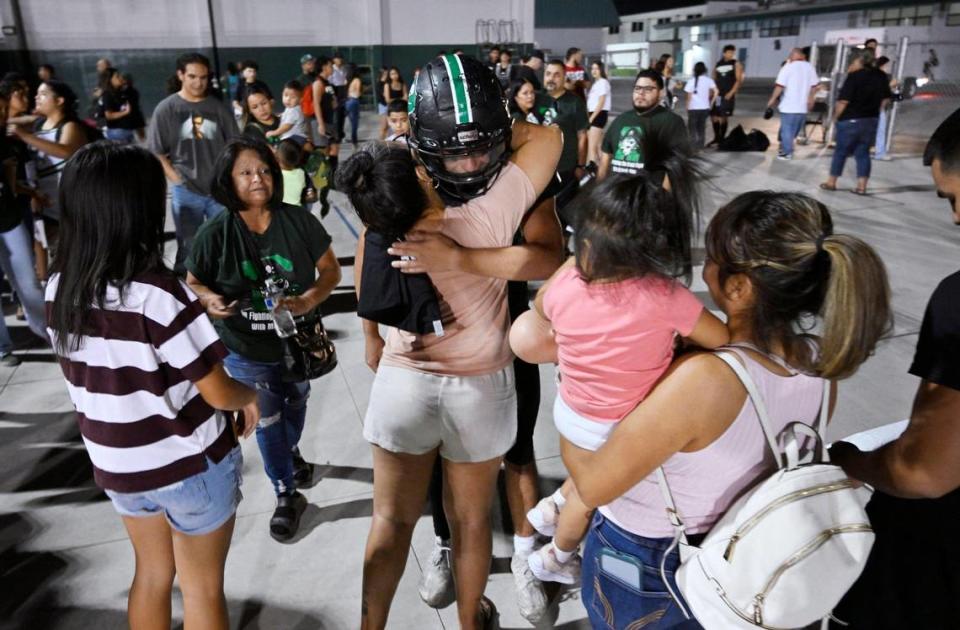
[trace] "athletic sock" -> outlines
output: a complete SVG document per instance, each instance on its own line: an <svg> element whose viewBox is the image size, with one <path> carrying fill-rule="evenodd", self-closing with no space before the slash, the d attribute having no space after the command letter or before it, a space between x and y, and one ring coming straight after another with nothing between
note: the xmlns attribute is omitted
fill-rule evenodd
<svg viewBox="0 0 960 630"><path fill-rule="evenodd" d="M554 550L555 556L560 563L564 564L570 560L570 559L576 551L576 549L569 551L562 551L554 542Z"/></svg>
<svg viewBox="0 0 960 630"><path fill-rule="evenodd" d="M566 502L566 497L562 493L560 489L557 489L551 497L558 509L562 509Z"/></svg>
<svg viewBox="0 0 960 630"><path fill-rule="evenodd" d="M536 536L524 536L514 535L514 551L518 554L528 554L533 551L536 539Z"/></svg>

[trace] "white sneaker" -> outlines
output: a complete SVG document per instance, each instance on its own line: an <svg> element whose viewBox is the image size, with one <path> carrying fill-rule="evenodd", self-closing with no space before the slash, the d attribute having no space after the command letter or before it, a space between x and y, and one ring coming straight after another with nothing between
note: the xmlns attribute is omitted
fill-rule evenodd
<svg viewBox="0 0 960 630"><path fill-rule="evenodd" d="M525 553L520 552L514 554L511 561L511 570L513 574L518 607L523 617L532 624L536 625L544 619L547 613L548 603L542 582L533 575L529 565L529 556L537 552Z"/></svg>
<svg viewBox="0 0 960 630"><path fill-rule="evenodd" d="M566 563L562 563L556 558L554 542L551 542L529 556L528 563L533 574L542 581L556 582L571 585L579 582L581 571L581 557L575 552Z"/></svg>
<svg viewBox="0 0 960 630"><path fill-rule="evenodd" d="M792 156L790 155L779 153L776 157L776 159L784 161L790 161L792 160Z"/></svg>
<svg viewBox="0 0 960 630"><path fill-rule="evenodd" d="M540 500L534 508L529 511L526 516L529 523L542 535L548 537L552 537L555 535L559 514L559 509L552 497L548 496Z"/></svg>
<svg viewBox="0 0 960 630"><path fill-rule="evenodd" d="M437 538L433 549L429 557L418 585L418 591L422 600L429 606L436 608L442 608L447 606L456 599L451 564L451 553L449 541L445 541Z"/></svg>

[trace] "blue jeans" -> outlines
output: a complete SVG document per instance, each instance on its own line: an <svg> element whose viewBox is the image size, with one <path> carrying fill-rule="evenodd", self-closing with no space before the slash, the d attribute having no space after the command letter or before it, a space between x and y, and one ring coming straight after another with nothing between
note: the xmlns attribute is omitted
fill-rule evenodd
<svg viewBox="0 0 960 630"><path fill-rule="evenodd" d="M781 113L780 140L780 153L787 156L792 156L794 148L794 141L806 122L806 113Z"/></svg>
<svg viewBox="0 0 960 630"><path fill-rule="evenodd" d="M871 163L869 150L877 135L878 119L874 118L840 120L836 124L836 144L830 167L830 176L839 177L842 173L847 158L852 154L855 158L858 178L869 178L871 171Z"/></svg>
<svg viewBox="0 0 960 630"><path fill-rule="evenodd" d="M345 107L347 115L351 124L351 142L356 145L358 141L358 130L360 110L360 101L356 98L348 98L345 103Z"/></svg>
<svg viewBox="0 0 960 630"><path fill-rule="evenodd" d="M680 608L665 587L660 572L660 563L664 552L670 545L672 539L650 539L628 532L608 521L598 510L594 517L584 545L581 582L581 597L593 629L614 630L642 627L646 630L682 629L687 630L703 630L699 623L685 618ZM666 575L674 592L680 597L673 575L679 564L679 554L675 549L666 560Z"/></svg>
<svg viewBox="0 0 960 630"><path fill-rule="evenodd" d="M307 401L310 390L309 381L294 383L282 383L280 364L253 361L231 351L224 363L231 376L241 382L256 389L261 418L256 430L257 441L264 463L265 472L272 482L277 495L295 490L292 450L297 447L304 427Z"/></svg>
<svg viewBox="0 0 960 630"><path fill-rule="evenodd" d="M185 273L184 263L188 259L196 233L204 221L218 215L224 210L223 206L215 201L212 197L191 191L183 183L172 187L172 212L175 225L178 248L175 261L174 270L181 275Z"/></svg>
<svg viewBox="0 0 960 630"><path fill-rule="evenodd" d="M886 109L881 109L879 114L877 130L874 146L875 146L875 158L880 158L885 157L887 153L886 138L886 131L888 115Z"/></svg>
<svg viewBox="0 0 960 630"><path fill-rule="evenodd" d="M14 228L0 234L0 268L8 279L24 310L29 328L42 339L47 340L44 297L35 272L32 239L27 227L21 223ZM13 350L13 343L3 318L0 316L0 356L8 354Z"/></svg>
<svg viewBox="0 0 960 630"><path fill-rule="evenodd" d="M134 131L129 129L112 129L108 127L105 131L105 138L122 144L130 144L134 142Z"/></svg>

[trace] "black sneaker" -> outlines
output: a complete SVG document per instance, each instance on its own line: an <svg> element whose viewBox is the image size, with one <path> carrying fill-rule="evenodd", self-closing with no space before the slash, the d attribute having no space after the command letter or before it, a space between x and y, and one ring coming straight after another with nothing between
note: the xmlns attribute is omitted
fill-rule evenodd
<svg viewBox="0 0 960 630"><path fill-rule="evenodd" d="M313 481L313 466L303 458L298 448L294 448L292 452L292 458L295 484L299 488L307 486Z"/></svg>

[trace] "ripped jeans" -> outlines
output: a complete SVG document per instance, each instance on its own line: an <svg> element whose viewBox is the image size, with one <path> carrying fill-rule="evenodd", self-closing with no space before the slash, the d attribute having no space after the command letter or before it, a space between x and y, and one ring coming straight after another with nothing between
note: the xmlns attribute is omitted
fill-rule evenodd
<svg viewBox="0 0 960 630"><path fill-rule="evenodd" d="M310 391L309 381L294 383L282 383L280 364L253 361L231 351L223 363L233 378L251 387L256 387L261 418L256 430L257 441L262 457L266 474L272 481L276 495L291 492L295 489L292 453L298 444L304 427L307 401Z"/></svg>

